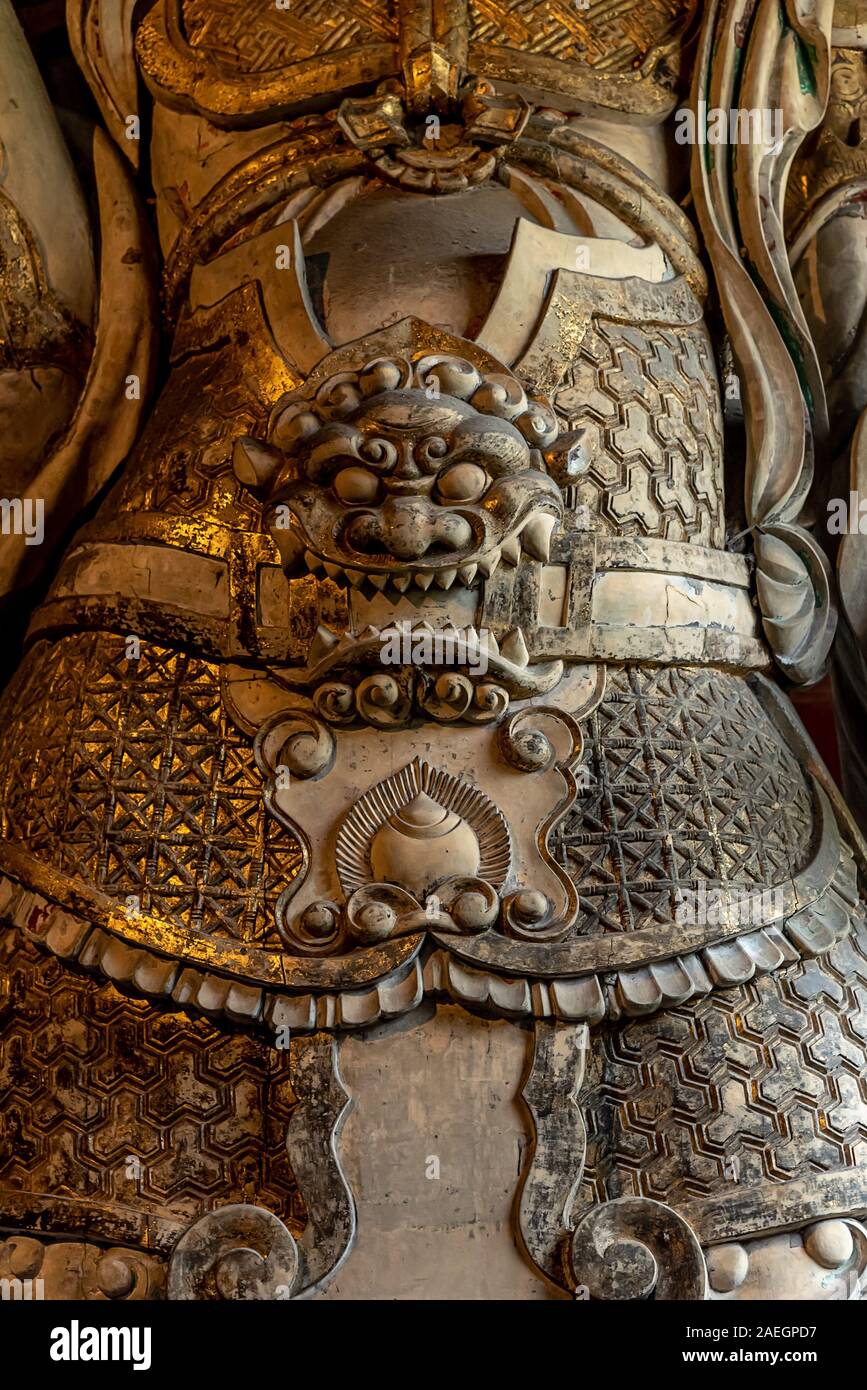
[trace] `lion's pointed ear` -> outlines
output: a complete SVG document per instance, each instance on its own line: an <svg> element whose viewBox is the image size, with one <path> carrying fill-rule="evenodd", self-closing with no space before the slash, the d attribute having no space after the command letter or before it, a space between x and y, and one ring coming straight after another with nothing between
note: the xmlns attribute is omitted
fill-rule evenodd
<svg viewBox="0 0 867 1390"><path fill-rule="evenodd" d="M234 443L232 457L233 472L240 483L252 491L259 493L267 493L271 488L283 461L281 454L270 446L250 436L239 436Z"/></svg>

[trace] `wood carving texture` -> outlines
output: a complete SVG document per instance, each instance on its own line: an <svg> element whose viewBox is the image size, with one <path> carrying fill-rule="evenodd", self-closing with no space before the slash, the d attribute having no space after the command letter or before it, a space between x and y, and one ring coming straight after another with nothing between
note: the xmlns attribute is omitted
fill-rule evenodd
<svg viewBox="0 0 867 1390"><path fill-rule="evenodd" d="M122 903L130 894L138 897L140 911L246 943L266 944L274 935L274 904L298 866L298 844L266 811L249 740L227 719L217 667L195 657L143 642L139 659L128 660L124 639L104 634L84 634L35 646L6 693L2 780L3 837L27 846L48 863L96 887Z"/></svg>
<svg viewBox="0 0 867 1390"><path fill-rule="evenodd" d="M210 1021L164 1010L77 975L6 932L0 942L5 989L0 999L0 1212L8 1194L44 1194L50 1199L46 1229L51 1229L51 1207L71 1198L91 1203L93 1235L112 1239L128 1211L153 1219L171 1217L179 1224L226 1202L254 1200L299 1231L305 1213L285 1149L285 1131L296 1102L289 1083L287 1055L244 1033L227 1033Z"/></svg>

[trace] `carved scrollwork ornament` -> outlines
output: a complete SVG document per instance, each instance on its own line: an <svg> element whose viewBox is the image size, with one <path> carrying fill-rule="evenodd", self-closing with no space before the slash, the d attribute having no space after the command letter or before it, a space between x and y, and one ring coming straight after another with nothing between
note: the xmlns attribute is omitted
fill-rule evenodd
<svg viewBox="0 0 867 1390"><path fill-rule="evenodd" d="M324 682L313 694L313 704L317 715L329 724L339 726L351 724L356 716L355 692L350 684L337 681Z"/></svg>
<svg viewBox="0 0 867 1390"><path fill-rule="evenodd" d="M290 919L285 907L278 914L278 922L281 938L290 949L308 956L330 955L336 953L344 945L345 937L343 911L338 903L331 901L323 901L308 905L296 918Z"/></svg>
<svg viewBox="0 0 867 1390"><path fill-rule="evenodd" d="M583 748L583 735L577 721L567 713L547 706L517 711L498 730L497 737L499 749L505 760L521 771L531 773L546 771L555 765L568 773L580 759ZM545 727L550 727L550 737Z"/></svg>
<svg viewBox="0 0 867 1390"><path fill-rule="evenodd" d="M411 695L395 677L389 674L367 676L360 682L355 691L355 703L358 714L369 724L377 728L398 727L408 719L412 708Z"/></svg>
<svg viewBox="0 0 867 1390"><path fill-rule="evenodd" d="M293 723L279 752L277 765L287 767L290 773L303 778L317 777L328 770L334 757L334 742L323 726L299 716Z"/></svg>
<svg viewBox="0 0 867 1390"><path fill-rule="evenodd" d="M181 1237L173 1251L169 1267L168 1296L170 1300L199 1300L220 1301L290 1299L295 1291L300 1269L299 1251L294 1237L278 1217L262 1208L248 1204L235 1204L215 1209L192 1223Z"/></svg>
<svg viewBox="0 0 867 1390"><path fill-rule="evenodd" d="M333 764L335 755L335 740L330 730L314 716L301 710L294 710L288 714L279 716L263 725L257 737L254 751L261 768L269 779L274 779L277 787L282 788L281 777L297 777L303 780L318 778L328 773Z"/></svg>
<svg viewBox="0 0 867 1390"><path fill-rule="evenodd" d="M450 722L460 719L479 724L493 722L508 709L510 697L506 689L492 681L474 681L468 676L458 671L447 671L433 678L421 675L419 683L419 702L424 711L440 722Z"/></svg>
<svg viewBox="0 0 867 1390"><path fill-rule="evenodd" d="M591 1208L577 1224L569 1244L569 1266L574 1285L587 1292L592 1300L706 1300L708 1291L707 1270L700 1242L688 1222L671 1207L646 1197L621 1197Z"/></svg>

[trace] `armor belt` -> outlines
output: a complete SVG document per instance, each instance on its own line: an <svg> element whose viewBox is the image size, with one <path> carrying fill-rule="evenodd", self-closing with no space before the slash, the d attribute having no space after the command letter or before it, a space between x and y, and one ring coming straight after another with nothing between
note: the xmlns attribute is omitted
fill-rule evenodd
<svg viewBox="0 0 867 1390"><path fill-rule="evenodd" d="M520 624L532 660L685 662L728 665L743 669L763 669L770 663L751 595L751 562L746 556L686 543L656 539L608 537L567 526L554 540L548 565L525 559L515 569L502 564L483 587L449 594L449 610L465 609L465 621L499 635ZM31 621L30 636L85 626L135 632L151 638L192 643L206 655L226 659L255 658L303 664L312 634L302 609L310 610L312 575L290 580L282 572L269 537L209 526L195 529L196 550L177 546L177 530L159 516L147 534L127 537L80 542L68 555L43 606ZM368 624L421 616L409 597L395 593L390 607L387 592L361 590L333 591L325 621L360 631Z"/></svg>

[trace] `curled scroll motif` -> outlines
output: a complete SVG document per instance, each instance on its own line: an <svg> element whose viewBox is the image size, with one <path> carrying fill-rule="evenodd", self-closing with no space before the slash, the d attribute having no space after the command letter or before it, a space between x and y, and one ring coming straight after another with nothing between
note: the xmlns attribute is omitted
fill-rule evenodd
<svg viewBox="0 0 867 1390"><path fill-rule="evenodd" d="M827 654L836 629L837 614L829 561L815 538L801 526L768 523L756 534L757 588L764 629L779 664L793 681L814 679L816 675L816 652Z"/></svg>
<svg viewBox="0 0 867 1390"><path fill-rule="evenodd" d="M668 1205L647 1198L630 1196L618 1198L591 1208L578 1224L572 1237L570 1249L571 1272L578 1287L587 1290L591 1299L608 1300L704 1301L708 1295L707 1269L699 1240L687 1221Z"/></svg>
<svg viewBox="0 0 867 1390"><path fill-rule="evenodd" d="M255 743L255 755L260 767L267 776L279 775L282 768L291 775L304 779L319 777L328 772L333 764L335 753L334 735L320 721L305 712L293 710L290 714L279 716L263 725Z"/></svg>
<svg viewBox="0 0 867 1390"><path fill-rule="evenodd" d="M340 726L352 723L356 715L354 693L351 686L343 682L331 681L324 683L317 689L313 698L314 708L318 716L331 725Z"/></svg>
<svg viewBox="0 0 867 1390"><path fill-rule="evenodd" d="M530 776L556 768L564 782L564 795L535 829L536 852L562 887L562 899L557 903L535 889L521 889L506 900L504 908L504 924L511 935L527 940L560 940L568 933L578 912L579 900L574 881L552 855L548 846L548 837L574 802L578 789L577 770L583 750L583 737L579 724L571 715L548 706L519 710L498 729L498 747L505 761Z"/></svg>
<svg viewBox="0 0 867 1390"><path fill-rule="evenodd" d="M783 206L790 164L804 137L822 118L828 94L828 54L832 5L824 0L809 14L765 0L755 8L746 0L724 6L713 0L707 6L692 97L700 129L693 155L692 177L697 209L714 269L744 398L747 453L745 504L747 524L756 537L759 599L766 635L779 666L795 682L812 681L822 672L836 624L827 564L819 547L799 521L812 483L814 442L821 447L827 435L827 413L821 375L785 253ZM732 162L707 141L707 113L712 110L781 112L782 129L740 145Z"/></svg>
<svg viewBox="0 0 867 1390"><path fill-rule="evenodd" d="M349 725L359 719L376 728L398 728L408 723L414 712L427 714L438 722L449 723L459 720L480 724L492 722L505 712L509 704L509 692L502 686L490 681L477 681L460 671L446 671L434 676L399 673L370 675L353 687L347 682L329 681L318 687L313 697L314 708L319 716L328 723L339 727Z"/></svg>
<svg viewBox="0 0 867 1390"><path fill-rule="evenodd" d="M168 1297L173 1300L198 1301L289 1299L298 1279L300 1264L297 1242L282 1222L273 1213L251 1204L232 1204L211 1211L192 1223L180 1239L172 1255L169 1268Z"/></svg>
<svg viewBox="0 0 867 1390"><path fill-rule="evenodd" d="M526 639L520 627L513 628L499 643L492 632L467 627L437 627L424 620L415 623L403 622L382 629L370 625L358 634L337 635L320 625L311 644L306 667L279 672L274 681L288 690L310 694L317 717L338 728L362 721L378 728L400 727L415 716L449 723L461 718L472 723L490 723L507 710L510 698L524 699L549 693L561 680L564 665L560 660L531 663Z"/></svg>
<svg viewBox="0 0 867 1390"><path fill-rule="evenodd" d="M714 1246L706 1251L711 1300L741 1300L761 1297L802 1301L859 1301L864 1291L864 1277L867 1266L867 1233L859 1222L849 1219L832 1218L819 1221L798 1231L789 1230L744 1241L736 1240Z"/></svg>
<svg viewBox="0 0 867 1390"><path fill-rule="evenodd" d="M43 1297L51 1301L72 1298L83 1301L137 1302L158 1299L164 1296L165 1266L162 1256L155 1252L120 1246L105 1248L87 1241L52 1239L41 1232L38 1238L28 1234L12 1234L0 1239L0 1281L4 1281L4 1297ZM3 1213L7 1220L11 1213L8 1209ZM9 1197L4 1193L4 1206Z"/></svg>
<svg viewBox="0 0 867 1390"><path fill-rule="evenodd" d="M350 896L345 909L346 929L360 943L370 946L397 936L435 929L470 934L484 931L496 921L500 910L499 896L493 887L483 879L471 876L457 876L437 885L437 891L424 906L410 893L397 885L379 883L362 885Z"/></svg>
<svg viewBox="0 0 867 1390"><path fill-rule="evenodd" d="M547 706L518 711L498 730L498 746L505 760L520 770L529 773L546 770L554 764L565 774L570 774L580 759L584 741L580 726L575 718L567 713Z"/></svg>
<svg viewBox="0 0 867 1390"><path fill-rule="evenodd" d="M450 722L461 718L474 723L490 723L506 712L509 704L509 695L504 687L490 681L475 682L461 672L445 672L434 678L422 678L419 702L424 710L440 722Z"/></svg>
<svg viewBox="0 0 867 1390"><path fill-rule="evenodd" d="M354 687L346 682L333 681L324 683L315 692L313 700L317 714L330 724L344 727L359 718L376 728L396 728L406 723L411 716L413 704L411 690L407 690L407 683L390 674L379 674L366 677Z"/></svg>

